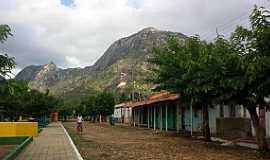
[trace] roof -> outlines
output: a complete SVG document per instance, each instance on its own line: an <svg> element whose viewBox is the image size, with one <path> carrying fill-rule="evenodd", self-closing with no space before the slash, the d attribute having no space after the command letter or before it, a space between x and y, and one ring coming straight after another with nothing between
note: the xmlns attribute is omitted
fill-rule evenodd
<svg viewBox="0 0 270 160"><path fill-rule="evenodd" d="M126 107L126 103L119 103L121 104L117 104L113 107L118 108L122 108Z"/></svg>
<svg viewBox="0 0 270 160"><path fill-rule="evenodd" d="M157 93L149 96L148 99L140 101L132 102L127 102L126 105L132 108L146 106L151 106L151 104L154 104L159 102L172 101L178 100L180 98L180 94L172 93L166 91L162 91L164 92Z"/></svg>

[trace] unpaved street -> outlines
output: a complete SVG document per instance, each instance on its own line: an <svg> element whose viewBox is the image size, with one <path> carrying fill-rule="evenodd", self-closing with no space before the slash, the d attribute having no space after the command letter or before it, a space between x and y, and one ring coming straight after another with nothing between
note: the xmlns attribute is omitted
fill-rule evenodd
<svg viewBox="0 0 270 160"><path fill-rule="evenodd" d="M171 136L165 136L160 134L156 134L153 130L142 128L136 128L125 126L110 126L106 124L96 124L85 122L84 132L82 136L78 136L75 131L75 123L71 122L66 122L64 125L74 139L83 157L83 158L91 160L125 160L129 159L138 160L176 160L174 159L181 160L253 160L258 159L254 150L239 148L234 148L222 147L213 143L208 143L197 140L192 140L188 138Z"/></svg>
<svg viewBox="0 0 270 160"><path fill-rule="evenodd" d="M4 157L14 146L15 145L0 145L0 159Z"/></svg>

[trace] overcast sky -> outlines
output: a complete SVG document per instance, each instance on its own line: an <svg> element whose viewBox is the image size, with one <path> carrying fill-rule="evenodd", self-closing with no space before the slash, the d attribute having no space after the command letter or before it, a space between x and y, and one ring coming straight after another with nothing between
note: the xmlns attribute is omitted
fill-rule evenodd
<svg viewBox="0 0 270 160"><path fill-rule="evenodd" d="M7 53L11 56L16 57L17 67L16 72L26 66L44 64L53 61L59 66L64 68L71 67L82 67L92 65L114 41L143 29L143 28L151 26L161 30L168 30L182 33L188 35L200 34L204 39L212 39L215 35L217 27L219 33L228 35L235 25L246 25L248 16L254 4L269 6L270 1L264 0L0 0L0 24L8 24L12 29L14 36L10 38L4 44L0 44L1 53Z"/></svg>

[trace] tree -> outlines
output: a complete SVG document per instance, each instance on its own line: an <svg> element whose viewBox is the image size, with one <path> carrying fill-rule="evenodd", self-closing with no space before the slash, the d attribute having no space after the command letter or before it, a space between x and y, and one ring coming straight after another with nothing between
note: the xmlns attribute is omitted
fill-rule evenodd
<svg viewBox="0 0 270 160"><path fill-rule="evenodd" d="M91 116L93 116L97 115L96 99L96 96L92 95L90 96L89 96L85 102L87 114Z"/></svg>
<svg viewBox="0 0 270 160"><path fill-rule="evenodd" d="M8 25L0 25L0 42L3 43L5 43L3 42L7 40L6 39L10 36L12 36L11 29Z"/></svg>
<svg viewBox="0 0 270 160"><path fill-rule="evenodd" d="M125 93L120 93L118 100L118 103L122 103L127 101L130 100L129 96Z"/></svg>
<svg viewBox="0 0 270 160"><path fill-rule="evenodd" d="M50 113L55 110L56 105L57 107L58 101L58 100L52 96L49 95L45 93L42 93L36 90L30 90L29 92L28 90L28 95L27 100L28 98L28 104L26 110L25 108L25 113L28 115L32 115L32 116L37 118L43 116L49 116Z"/></svg>
<svg viewBox="0 0 270 160"><path fill-rule="evenodd" d="M247 29L239 26L232 35L231 40L225 40L222 36L218 36L213 43L207 43L200 40L199 37L192 37L183 42L174 38L170 39L166 45L158 49L154 50L154 57L150 61L158 66L153 70L155 74L153 82L158 84L158 89L165 89L183 93L181 98L187 101L194 101L194 106L202 106L204 114L204 135L208 141L209 131L207 124L208 116L207 106L218 104L224 104L242 105L248 109L256 132L256 138L260 149L264 150L267 146L265 138L265 129L260 122L256 108L263 108L267 105L265 99L270 95L270 62L270 31L269 12L263 8L255 7L250 17L251 25L251 29Z"/></svg>
<svg viewBox="0 0 270 160"><path fill-rule="evenodd" d="M254 127L256 132L256 139L261 150L267 150L267 144L265 138L265 126L260 123L259 116L257 112L256 108L263 109L267 105L265 99L267 97L269 97L270 87L270 76L269 78L270 70L270 23L269 18L270 16L269 11L262 7L258 8L256 5L250 17L251 27L250 29L242 28L244 27L239 26L232 35L231 39L231 43L234 48L239 54L240 59L239 63L242 65L237 70L244 74L240 75L244 78L234 78L238 84L231 88L230 95L229 99L238 101L238 103L246 107L250 114L252 121Z"/></svg>
<svg viewBox="0 0 270 160"><path fill-rule="evenodd" d="M22 82L16 82L12 80L8 80L10 81L0 81L0 95L1 97L0 102L0 106L2 106L4 110L7 117L12 120L16 120L21 113L22 115L24 109L26 105L26 103L23 103L27 91L27 87L28 88L26 84Z"/></svg>
<svg viewBox="0 0 270 160"><path fill-rule="evenodd" d="M154 79L151 81L158 85L157 89L162 90L160 89L172 90L170 91L181 93L181 98L186 101L192 102L193 106L198 107L202 107L203 111L203 133L207 141L210 141L210 134L209 121L208 108L211 104L215 86L212 79L210 78L211 74L208 69L210 64L205 62L212 60L210 55L213 47L205 42L200 40L198 36L194 36L184 41L180 41L180 40L174 37L170 38L167 44L159 48L154 48L154 57L149 61L153 63L158 66L153 70L155 74Z"/></svg>
<svg viewBox="0 0 270 160"><path fill-rule="evenodd" d="M9 56L5 54L6 55L0 55L0 76L4 77L11 73L11 71L15 66L15 61L13 57L9 57Z"/></svg>
<svg viewBox="0 0 270 160"><path fill-rule="evenodd" d="M73 111L75 110L73 105L71 104L73 103L69 103L65 102L62 100L60 102L60 99L57 107L57 111L59 112L60 118L61 116L64 120L65 121L67 120L67 116L69 116L73 115Z"/></svg>
<svg viewBox="0 0 270 160"><path fill-rule="evenodd" d="M107 116L113 114L114 110L115 102L113 94L106 92L101 92L103 93L99 93L96 98L95 103L96 108L97 106L97 114L100 114L102 116Z"/></svg>
<svg viewBox="0 0 270 160"><path fill-rule="evenodd" d="M52 96L51 96L47 93L41 93L35 90L30 90L27 84L28 83L21 81L9 80L7 81L1 81L0 84L0 95L1 97L0 102L0 106L3 106L3 108L5 112L7 117L12 120L17 120L20 115L32 116L33 117L38 118L42 116L48 115L54 110L58 103L58 100ZM9 90L11 89L12 91Z"/></svg>
<svg viewBox="0 0 270 160"><path fill-rule="evenodd" d="M9 57L9 56L5 54L6 55L0 55L0 76L3 76L4 77L8 75L15 66L15 61L13 57ZM12 36L10 27L7 25L0 25L0 43L4 43L8 37L8 36Z"/></svg>

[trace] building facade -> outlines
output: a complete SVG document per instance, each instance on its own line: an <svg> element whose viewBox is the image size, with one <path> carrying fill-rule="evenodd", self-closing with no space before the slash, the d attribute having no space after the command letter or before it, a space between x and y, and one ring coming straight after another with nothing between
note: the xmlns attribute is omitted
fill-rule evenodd
<svg viewBox="0 0 270 160"><path fill-rule="evenodd" d="M126 105L126 103L123 103L115 105L114 113L113 116L115 120L116 123L122 123L129 124L132 122L130 121L131 119L132 114L131 116L132 111L131 108Z"/></svg>
<svg viewBox="0 0 270 160"><path fill-rule="evenodd" d="M167 131L170 130L180 132L189 132L192 134L201 133L202 129L203 119L202 112L202 108L189 106L185 106L181 104L180 100L180 95L164 91L150 96L146 99L138 101L133 102L129 102L119 105L115 107L115 117L117 117L118 121L124 123L128 123L135 126L145 127ZM254 128L253 128L249 113L247 111L243 106L233 106L217 105L208 109L209 115L209 123L210 131L213 136L229 138L244 138L248 137L255 136ZM266 134L267 138L270 138L270 112L265 110L260 112L260 119L265 122Z"/></svg>

